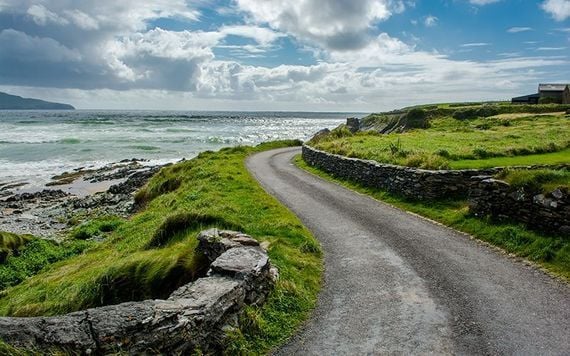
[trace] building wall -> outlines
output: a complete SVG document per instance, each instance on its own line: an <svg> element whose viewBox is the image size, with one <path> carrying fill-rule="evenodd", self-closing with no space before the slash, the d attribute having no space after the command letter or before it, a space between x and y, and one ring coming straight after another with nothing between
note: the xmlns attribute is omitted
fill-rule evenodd
<svg viewBox="0 0 570 356"><path fill-rule="evenodd" d="M570 86L567 86L564 92L563 97L563 104L570 104Z"/></svg>
<svg viewBox="0 0 570 356"><path fill-rule="evenodd" d="M540 97L543 98L547 97L550 98L554 98L562 100L563 96L563 91L541 91L540 93Z"/></svg>

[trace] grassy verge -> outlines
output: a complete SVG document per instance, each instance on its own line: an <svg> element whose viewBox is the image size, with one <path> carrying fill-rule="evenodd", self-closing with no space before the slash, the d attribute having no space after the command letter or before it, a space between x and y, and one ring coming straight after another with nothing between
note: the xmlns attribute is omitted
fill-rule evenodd
<svg viewBox="0 0 570 356"><path fill-rule="evenodd" d="M245 166L245 160L248 155L264 150L291 145L299 142L276 142L253 147L238 147L200 154L197 158L162 169L137 195L137 203L143 206L140 213L125 221L110 220L104 223L86 224L76 233L80 236L92 235L96 231L116 228L104 241L81 255L55 264L45 271L14 287L8 288L0 298L0 315L24 316L60 314L95 306L133 300L164 297L180 285L186 283L202 273L205 263L203 256L193 253L197 244L196 235L201 229L212 226L237 229L269 243L269 254L273 264L279 268L280 279L275 290L262 308L249 308L242 322L242 331L233 334L229 352L263 353L288 338L306 317L315 304L322 271L320 246L310 233L292 213L265 192L250 175Z"/></svg>
<svg viewBox="0 0 570 356"><path fill-rule="evenodd" d="M466 201L432 201L428 202L414 201L377 189L367 188L356 183L336 178L322 171L307 165L299 155L295 160L296 165L318 176L379 200L386 202L397 207L423 216L436 221L460 231L467 233L479 239L499 247L509 252L539 264L551 272L570 282L570 240L561 236L545 235L527 230L522 225L513 223L496 223L490 220L477 218L469 215Z"/></svg>
<svg viewBox="0 0 570 356"><path fill-rule="evenodd" d="M465 168L479 168L493 166L506 166L515 164L547 163L570 163L570 120L563 115L527 115L508 117L501 116L469 119L458 119L447 116L431 117L424 128L417 128L401 133L379 134L373 131L354 134L342 127L310 143L314 148L346 156L373 160L386 163L430 169Z"/></svg>
<svg viewBox="0 0 570 356"><path fill-rule="evenodd" d="M551 153L529 155L509 157L498 157L476 160L462 160L449 162L452 169L466 169L485 168L498 167L515 166L534 165L538 164L545 165L553 165L566 164L570 163L570 149L565 149L560 151Z"/></svg>
<svg viewBox="0 0 570 356"><path fill-rule="evenodd" d="M533 170L522 170L510 169L502 172L496 177L507 182L515 188L519 189L521 188L528 192L543 193L549 193L559 188L568 191L570 188L570 171L566 170L541 169Z"/></svg>

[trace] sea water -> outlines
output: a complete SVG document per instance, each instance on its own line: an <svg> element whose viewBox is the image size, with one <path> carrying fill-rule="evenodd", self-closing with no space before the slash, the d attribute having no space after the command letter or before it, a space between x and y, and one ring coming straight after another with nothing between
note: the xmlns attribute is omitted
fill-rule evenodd
<svg viewBox="0 0 570 356"><path fill-rule="evenodd" d="M0 111L0 183L15 182L28 182L32 184L41 184L49 180L51 176L80 167L98 167L125 159L137 158L149 160L149 164L165 163L194 157L201 151L219 149L226 146L253 145L266 141L284 139L306 139L322 128L333 128L344 122L347 117L361 117L363 114L335 113L270 112L185 112L163 111L95 111L77 110L73 111Z"/></svg>

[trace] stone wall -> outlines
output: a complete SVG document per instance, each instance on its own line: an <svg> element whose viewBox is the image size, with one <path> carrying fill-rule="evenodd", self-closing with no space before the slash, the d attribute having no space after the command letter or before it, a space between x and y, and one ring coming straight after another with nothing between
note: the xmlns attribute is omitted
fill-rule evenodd
<svg viewBox="0 0 570 356"><path fill-rule="evenodd" d="M570 236L570 200L569 191L557 189L548 194L538 194L514 188L504 181L493 179L484 179L476 181L469 194L470 211L477 216L490 216L498 220L512 220L524 223L530 228Z"/></svg>
<svg viewBox="0 0 570 356"><path fill-rule="evenodd" d="M237 327L238 316L245 305L263 304L277 277L277 270L271 267L266 251L260 247L258 242L247 235L236 232L211 229L199 233L199 248L208 258L211 263L208 275L173 292L167 300L150 300L139 302L131 302L80 311L61 316L21 318L0 317L0 339L12 346L46 352L51 349L61 350L75 354L104 354L125 352L131 354L187 354L197 350L209 353L218 353L223 348L225 334L229 329Z"/></svg>
<svg viewBox="0 0 570 356"><path fill-rule="evenodd" d="M307 164L317 167L337 177L354 181L368 187L379 188L408 197L423 200L462 196L467 196L470 187L473 183L472 177L493 175L502 169L498 168L479 170L428 170L380 163L373 161L346 157L329 153L304 145L302 151L303 158Z"/></svg>

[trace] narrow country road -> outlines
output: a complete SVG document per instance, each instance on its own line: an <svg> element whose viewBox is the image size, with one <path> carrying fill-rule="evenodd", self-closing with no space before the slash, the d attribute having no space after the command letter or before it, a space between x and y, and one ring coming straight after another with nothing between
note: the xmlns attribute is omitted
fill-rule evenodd
<svg viewBox="0 0 570 356"><path fill-rule="evenodd" d="M287 355L440 354L570 355L570 287L549 277L533 268L508 258L458 233L316 177L297 168L290 161L299 152L300 148L287 148L259 153L247 161L249 170L269 192L291 209L318 238L324 250L325 270L324 281L316 310L303 329L275 354Z"/></svg>

